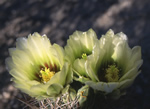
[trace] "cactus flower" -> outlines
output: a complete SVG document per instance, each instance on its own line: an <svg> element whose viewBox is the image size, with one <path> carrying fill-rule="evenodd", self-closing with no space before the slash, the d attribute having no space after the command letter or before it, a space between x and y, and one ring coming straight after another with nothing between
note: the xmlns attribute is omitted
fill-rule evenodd
<svg viewBox="0 0 150 109"><path fill-rule="evenodd" d="M10 56L6 60L6 65L9 72L13 77L12 79L15 83L15 87L19 88L20 90L37 99L42 99L50 97L56 97L63 92L69 87L69 84L72 80L72 74L70 65L68 63L64 63L64 53L63 48L56 44L51 45L51 44L49 40L46 35L41 36L37 33L32 34L34 35L29 35L28 38L18 38L16 44L16 48L10 48L9 51Z"/></svg>
<svg viewBox="0 0 150 109"><path fill-rule="evenodd" d="M86 75L89 75L87 76L83 75L80 73L79 77L77 80L88 85L92 88L97 91L101 91L102 92L106 95L108 94L112 96L112 98L116 99L120 97L125 91L126 88L130 86L133 82L134 80L140 72L139 69L143 62L143 60L141 58L141 48L140 46L136 46L131 49L128 45L127 38L127 36L123 33L113 34L115 33L111 30L109 30L106 34L101 37L99 41L99 47L97 50L97 52L93 53L92 56L89 57L85 63Z"/></svg>
<svg viewBox="0 0 150 109"><path fill-rule="evenodd" d="M80 76L81 75L82 75L86 77L88 76L85 69L85 63L87 59L88 58L90 57L92 53L97 52L96 50L98 45L98 41L97 37L95 33L92 29L89 29L89 30L85 32L77 31L72 34L67 41L67 45L65 47L65 58L68 62L72 64L73 70L78 76L78 72Z"/></svg>

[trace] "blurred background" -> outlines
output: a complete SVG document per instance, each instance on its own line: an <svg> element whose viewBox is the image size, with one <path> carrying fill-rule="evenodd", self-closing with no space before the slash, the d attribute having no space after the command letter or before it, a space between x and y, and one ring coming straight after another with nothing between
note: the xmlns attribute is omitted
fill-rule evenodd
<svg viewBox="0 0 150 109"><path fill-rule="evenodd" d="M8 48L15 47L15 42L18 37L27 37L30 33L39 32L41 35L46 34L50 39L52 43L56 43L62 46L65 45L68 38L75 30L86 31L90 28L93 28L96 32L99 38L100 38L103 33L104 35L109 28L113 29L115 33L123 31L128 36L130 48L139 44L142 48L142 57L144 61L142 68L142 72L136 79L133 85L128 90L127 96L129 97L128 102L124 101L124 102L128 107L120 107L117 109L150 109L150 54L150 0L0 0L0 109L20 109L24 107L21 102L17 100L17 97L21 98L22 94L15 88L14 89L13 84L10 80L11 76L9 74L6 70L5 65L5 59L9 56L8 52Z"/></svg>

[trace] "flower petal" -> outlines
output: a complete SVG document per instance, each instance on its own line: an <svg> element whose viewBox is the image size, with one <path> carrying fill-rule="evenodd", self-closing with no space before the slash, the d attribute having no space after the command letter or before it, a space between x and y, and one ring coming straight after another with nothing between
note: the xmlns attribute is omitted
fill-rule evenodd
<svg viewBox="0 0 150 109"><path fill-rule="evenodd" d="M104 82L99 82L87 81L85 84L90 86L91 87L95 90L102 91L102 92L111 93L114 89L118 87L118 83L116 82L112 82L108 83Z"/></svg>
<svg viewBox="0 0 150 109"><path fill-rule="evenodd" d="M83 76L87 76L85 69L85 64L86 60L84 59L76 59L73 64L73 67L76 72L79 72L77 73Z"/></svg>
<svg viewBox="0 0 150 109"><path fill-rule="evenodd" d="M63 86L59 84L55 83L53 84L51 84L47 89L47 94L54 97L58 95L63 88Z"/></svg>

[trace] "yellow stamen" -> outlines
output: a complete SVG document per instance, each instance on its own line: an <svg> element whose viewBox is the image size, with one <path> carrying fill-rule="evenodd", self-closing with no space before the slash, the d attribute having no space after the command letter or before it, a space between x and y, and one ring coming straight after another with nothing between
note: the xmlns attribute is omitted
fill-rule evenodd
<svg viewBox="0 0 150 109"><path fill-rule="evenodd" d="M87 59L87 57L86 53L83 53L82 55L82 59Z"/></svg>
<svg viewBox="0 0 150 109"><path fill-rule="evenodd" d="M44 70L40 70L40 77L42 78L42 82L45 83L47 82L54 76L55 72L54 71L50 71L50 69L46 67L45 68Z"/></svg>
<svg viewBox="0 0 150 109"><path fill-rule="evenodd" d="M88 97L83 95L84 91L81 91L81 96L85 98Z"/></svg>
<svg viewBox="0 0 150 109"><path fill-rule="evenodd" d="M117 82L119 79L119 69L115 66L117 65L111 65L106 69L106 73L105 77L108 83L109 82Z"/></svg>

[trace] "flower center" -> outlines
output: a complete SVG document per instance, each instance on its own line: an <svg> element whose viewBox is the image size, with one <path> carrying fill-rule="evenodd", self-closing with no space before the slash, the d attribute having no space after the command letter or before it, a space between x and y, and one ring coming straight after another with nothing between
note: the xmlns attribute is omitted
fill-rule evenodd
<svg viewBox="0 0 150 109"><path fill-rule="evenodd" d="M107 82L117 82L120 78L122 73L122 69L119 67L118 67L116 63L104 63L106 64L102 64L100 68L98 70L98 77L100 81Z"/></svg>
<svg viewBox="0 0 150 109"><path fill-rule="evenodd" d="M87 54L85 53L82 54L82 59L86 59L85 60L87 59Z"/></svg>
<svg viewBox="0 0 150 109"><path fill-rule="evenodd" d="M108 82L117 82L119 79L119 69L115 66L117 65L112 65L108 66L108 68L106 70L105 78L107 81Z"/></svg>
<svg viewBox="0 0 150 109"><path fill-rule="evenodd" d="M41 71L40 69L40 72L39 77L41 78L41 82L44 83L48 82L54 75L56 73L54 71L50 71L50 69L46 67L44 69L43 67Z"/></svg>

